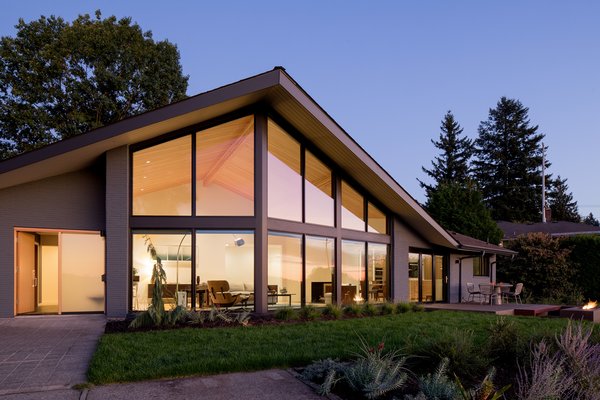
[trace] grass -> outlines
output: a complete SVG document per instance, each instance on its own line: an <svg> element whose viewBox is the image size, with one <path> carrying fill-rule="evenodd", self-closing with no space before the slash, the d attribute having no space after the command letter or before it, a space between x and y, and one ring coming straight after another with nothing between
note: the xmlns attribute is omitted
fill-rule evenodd
<svg viewBox="0 0 600 400"><path fill-rule="evenodd" d="M99 384L181 376L214 374L219 373L302 366L323 358L350 358L355 354L359 335L374 343L384 340L387 349L403 349L407 352L430 346L432 342L440 341L457 331L472 330L475 344L482 345L488 333L486 329L497 319L494 315L445 311L425 313L409 313L366 318L243 327L203 329L189 328L170 330L103 335L90 365L88 376L92 383ZM544 336L552 337L566 325L566 319L547 319L524 317L511 317L521 335L527 338Z"/></svg>

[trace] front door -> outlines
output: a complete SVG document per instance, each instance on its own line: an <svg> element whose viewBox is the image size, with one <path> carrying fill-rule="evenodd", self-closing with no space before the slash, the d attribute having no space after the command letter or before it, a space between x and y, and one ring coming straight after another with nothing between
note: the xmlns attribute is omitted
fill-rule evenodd
<svg viewBox="0 0 600 400"><path fill-rule="evenodd" d="M36 271L35 238L34 234L23 232L17 232L17 266L16 270L17 276L17 314L35 312L35 295L37 283Z"/></svg>

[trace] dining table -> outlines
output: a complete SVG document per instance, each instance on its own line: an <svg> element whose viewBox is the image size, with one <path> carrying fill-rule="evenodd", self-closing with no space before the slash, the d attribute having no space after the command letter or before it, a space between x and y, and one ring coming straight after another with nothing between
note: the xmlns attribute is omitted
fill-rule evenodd
<svg viewBox="0 0 600 400"><path fill-rule="evenodd" d="M490 284L481 284L481 286L487 285L492 286L496 295L495 298L495 304L498 305L502 305L502 290L505 289L509 289L513 287L513 285L509 283L497 282L499 283L493 282L488 283Z"/></svg>

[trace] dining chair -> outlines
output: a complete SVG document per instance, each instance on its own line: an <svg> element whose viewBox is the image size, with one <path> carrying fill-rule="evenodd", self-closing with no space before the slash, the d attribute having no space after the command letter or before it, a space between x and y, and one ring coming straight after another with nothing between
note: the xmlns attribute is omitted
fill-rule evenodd
<svg viewBox="0 0 600 400"><path fill-rule="evenodd" d="M494 289L494 285L490 284L479 284L479 288L483 299L482 303L487 303L491 305L492 303L492 299L498 296L496 294Z"/></svg>
<svg viewBox="0 0 600 400"><path fill-rule="evenodd" d="M476 291L474 283L470 282L467 282L466 284L468 295L467 302L475 301L475 300L476 295L480 300L482 295L481 291Z"/></svg>
<svg viewBox="0 0 600 400"><path fill-rule="evenodd" d="M506 298L513 298L515 302L515 303L519 303L522 304L521 294L523 289L523 283L517 283L514 292L510 292L510 291L506 293Z"/></svg>

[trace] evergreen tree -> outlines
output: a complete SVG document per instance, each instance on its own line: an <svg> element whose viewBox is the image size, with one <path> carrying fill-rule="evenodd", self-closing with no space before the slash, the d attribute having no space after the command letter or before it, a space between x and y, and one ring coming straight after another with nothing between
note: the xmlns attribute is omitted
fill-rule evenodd
<svg viewBox="0 0 600 400"><path fill-rule="evenodd" d="M500 243L503 233L492 218L490 213L483 202L481 194L476 188L474 182L460 183L442 183L432 192L425 206L426 209L432 217L446 229L457 232L485 241L496 244Z"/></svg>
<svg viewBox="0 0 600 400"><path fill-rule="evenodd" d="M582 219L582 223L594 226L600 226L600 221L594 217L593 212L592 214L591 211L589 215Z"/></svg>
<svg viewBox="0 0 600 400"><path fill-rule="evenodd" d="M475 158L473 164L475 176L483 195L484 200L492 212L492 217L497 220L518 221L536 221L541 219L541 168L542 160L541 141L545 135L538 133L538 126L531 126L528 116L528 109L518 100L502 97L495 108L489 110L488 120L480 123L478 130L479 135L475 142Z"/></svg>
<svg viewBox="0 0 600 400"><path fill-rule="evenodd" d="M469 175L470 171L469 166L469 161L473 153L473 141L466 137L461 137L463 130L454 117L451 111L447 111L440 126L441 132L437 141L431 140L434 146L441 150L441 154L432 161L432 169L421 168L424 172L436 182L431 186L419 180L421 187L425 188L428 199L432 193L440 184L453 183L465 183L470 180Z"/></svg>
<svg viewBox="0 0 600 400"><path fill-rule="evenodd" d="M568 192L567 178L561 179L560 175L558 175L557 179L553 182L551 190L548 195L548 202L552 211L552 220L561 221L579 222L580 220L577 203L573 198L572 193Z"/></svg>
<svg viewBox="0 0 600 400"><path fill-rule="evenodd" d="M94 19L87 15L81 15L71 23L54 16L41 18L27 23L19 19L16 37L1 37L0 42L0 159L10 157L48 144L184 98L186 93L188 77L183 75L177 47L167 41L153 41L151 32L145 32L129 18L117 19L114 15L103 20L98 10Z"/></svg>

